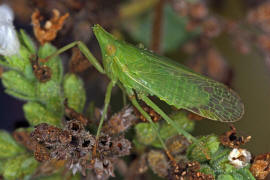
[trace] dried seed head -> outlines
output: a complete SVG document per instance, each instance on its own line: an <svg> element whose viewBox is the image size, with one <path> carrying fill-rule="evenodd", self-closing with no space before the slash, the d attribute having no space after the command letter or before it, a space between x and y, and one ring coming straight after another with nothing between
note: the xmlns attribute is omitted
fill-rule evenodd
<svg viewBox="0 0 270 180"><path fill-rule="evenodd" d="M261 35L259 36L258 37L258 43L261 48L265 51L268 52L270 52L270 39L268 35Z"/></svg>
<svg viewBox="0 0 270 180"><path fill-rule="evenodd" d="M235 166L237 168L241 168L246 166L250 163L251 159L251 153L248 151L244 149L240 149L234 148L230 153L228 157L229 160L231 164Z"/></svg>
<svg viewBox="0 0 270 180"><path fill-rule="evenodd" d="M45 123L41 123L35 127L35 129L31 134L31 138L32 138L38 142L40 143L44 143L45 145L50 146L54 144L56 142L58 142L60 133L61 133L61 129L58 128L47 124Z"/></svg>
<svg viewBox="0 0 270 180"><path fill-rule="evenodd" d="M106 159L102 161L99 159L95 159L94 168L95 174L96 172L97 179L106 179L111 176L113 177L115 176L113 172L113 166L111 161Z"/></svg>
<svg viewBox="0 0 270 180"><path fill-rule="evenodd" d="M148 162L150 166L154 173L155 173L161 177L166 177L168 175L169 163L167 159L166 158L165 154L159 151L155 151L153 150L149 152L147 156Z"/></svg>
<svg viewBox="0 0 270 180"><path fill-rule="evenodd" d="M41 29L40 22L43 18L40 14L40 13L37 9L32 15L32 22L34 29L34 33L37 39L41 44L46 44L44 43L49 42L55 39L58 31L62 29L64 22L68 17L69 15L67 12L65 15L61 16L59 11L55 9L53 9L53 16L50 20L46 22L44 28L42 28Z"/></svg>
<svg viewBox="0 0 270 180"><path fill-rule="evenodd" d="M124 137L119 137L121 138L115 139L112 143L112 152L114 156L119 157L125 156L130 154L131 144L129 141L129 140L122 138Z"/></svg>
<svg viewBox="0 0 270 180"><path fill-rule="evenodd" d="M204 3L198 2L197 3L191 4L190 5L189 13L191 17L197 20L200 20L204 18L208 15L208 9L206 7Z"/></svg>
<svg viewBox="0 0 270 180"><path fill-rule="evenodd" d="M81 122L77 120L70 120L72 121L68 121L66 124L66 129L74 133L78 133L82 131L83 129L84 131L84 128Z"/></svg>
<svg viewBox="0 0 270 180"><path fill-rule="evenodd" d="M67 164L65 165L71 170L74 175L78 170L84 175L86 175L86 169L92 169L96 172L96 176L101 179L106 178L110 176L114 176L113 171L113 164L112 160L122 156L130 154L131 144L128 140L121 136L119 137L111 137L108 135L102 135L99 139L98 145L96 145L96 138L84 129L82 122L78 120L70 120L65 124L64 130L44 123L38 125L35 130L31 133L31 137L37 145L34 150L35 158L39 161L47 161L52 159L61 160L66 160ZM97 147L95 156L91 154L95 148L93 147Z"/></svg>
<svg viewBox="0 0 270 180"><path fill-rule="evenodd" d="M258 179L262 180L266 178L270 172L270 153L265 153L267 154L262 154L255 157L254 161L251 166L250 170L256 179Z"/></svg>
<svg viewBox="0 0 270 180"><path fill-rule="evenodd" d="M234 126L230 126L231 130L227 132L220 136L220 141L224 146L232 148L237 148L241 145L243 145L250 141L251 137L252 136L243 137L245 136L237 136L237 132L235 127Z"/></svg>
<svg viewBox="0 0 270 180"><path fill-rule="evenodd" d="M203 25L203 32L205 36L211 38L216 37L220 34L221 30L220 26L221 26L217 19L213 18L211 18L207 19L207 20L203 22L202 27Z"/></svg>
<svg viewBox="0 0 270 180"><path fill-rule="evenodd" d="M143 106L144 111L148 113L152 120L155 122L159 121L161 118L161 116L157 113L150 107L145 104L146 103L141 103L142 108ZM134 111L137 117L143 121L146 122L148 122L144 116L134 107Z"/></svg>
<svg viewBox="0 0 270 180"><path fill-rule="evenodd" d="M266 3L263 3L255 9L249 12L248 17L248 22L255 25L260 26L260 28L266 32L269 32L270 30L270 22L269 24L270 16L270 3L268 2L264 2Z"/></svg>
<svg viewBox="0 0 270 180"><path fill-rule="evenodd" d="M177 165L171 167L169 171L168 179L173 180L182 180L186 179L199 180L212 180L216 179L211 175L209 174L205 174L197 171L201 170L200 169L200 164L197 162L196 161L192 162L188 162L188 163L180 161Z"/></svg>
<svg viewBox="0 0 270 180"><path fill-rule="evenodd" d="M51 69L48 66L44 65L40 65L39 63L39 59L37 57L33 57L32 62L32 66L35 76L39 81L43 83L49 81L51 79L52 73Z"/></svg>
<svg viewBox="0 0 270 180"><path fill-rule="evenodd" d="M104 127L104 131L109 134L118 134L125 131L136 122L137 118L133 113L135 113L132 111L134 111L133 107L127 106L125 106L121 111L113 115L105 125Z"/></svg>
<svg viewBox="0 0 270 180"><path fill-rule="evenodd" d="M166 145L168 148L169 152L173 155L179 155L185 152L190 144L190 143L184 136L180 135L177 135L172 137L168 139L167 138Z"/></svg>

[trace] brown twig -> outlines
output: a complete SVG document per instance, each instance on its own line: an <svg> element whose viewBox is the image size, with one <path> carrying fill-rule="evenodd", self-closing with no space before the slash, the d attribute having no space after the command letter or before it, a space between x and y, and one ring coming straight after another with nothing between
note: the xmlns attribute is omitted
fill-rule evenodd
<svg viewBox="0 0 270 180"><path fill-rule="evenodd" d="M156 5L155 10L154 19L152 29L152 35L151 46L150 46L153 51L157 53L161 53L162 30L163 20L163 8L165 4L166 0L160 0L158 4Z"/></svg>

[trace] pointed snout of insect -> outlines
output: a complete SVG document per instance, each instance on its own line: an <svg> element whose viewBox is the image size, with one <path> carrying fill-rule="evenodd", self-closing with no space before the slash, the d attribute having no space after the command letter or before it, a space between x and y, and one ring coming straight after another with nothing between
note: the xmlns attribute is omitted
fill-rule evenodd
<svg viewBox="0 0 270 180"><path fill-rule="evenodd" d="M113 37L104 29L99 25L97 23L95 26L94 24L93 31L94 33L101 47L101 48L108 44L110 44L110 41L114 40L113 39Z"/></svg>
<svg viewBox="0 0 270 180"><path fill-rule="evenodd" d="M110 34L99 25L98 24L93 27L93 31L99 43L103 56L107 56L106 55L110 56L114 56L116 52L116 48L115 43L116 43L116 39Z"/></svg>

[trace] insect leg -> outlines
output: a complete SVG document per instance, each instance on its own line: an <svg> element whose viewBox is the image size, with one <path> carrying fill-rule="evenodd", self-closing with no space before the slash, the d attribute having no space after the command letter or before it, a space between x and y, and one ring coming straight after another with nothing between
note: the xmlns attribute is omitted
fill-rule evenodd
<svg viewBox="0 0 270 180"><path fill-rule="evenodd" d="M83 42L79 41L75 41L59 49L54 53L47 57L46 57L44 61L48 61L49 59L54 57L68 50L73 47L78 46L78 47L80 50L90 62L100 73L105 74L105 72L103 68L98 61L89 50L85 44Z"/></svg>
<svg viewBox="0 0 270 180"><path fill-rule="evenodd" d="M147 120L151 125L152 129L156 132L161 144L166 151L168 151L167 147L166 146L159 133L158 128L154 122L153 122L151 118L144 110L139 104L136 99L135 96L130 96L130 98L129 98L131 102L136 108Z"/></svg>
<svg viewBox="0 0 270 180"><path fill-rule="evenodd" d="M189 140L193 142L197 141L195 140L197 139L190 134L181 128L168 116L153 102L146 96L144 95L140 95L140 97L146 104L152 108L159 114L163 117L162 118L166 120L168 124L172 125L177 131L178 133L183 135L184 136Z"/></svg>
<svg viewBox="0 0 270 180"><path fill-rule="evenodd" d="M97 138L98 140L100 133L105 117L106 113L107 115L108 106L110 102L112 88L114 87L115 83L116 82L111 81L107 87L105 98L104 107L103 111L99 124L96 136L96 140Z"/></svg>

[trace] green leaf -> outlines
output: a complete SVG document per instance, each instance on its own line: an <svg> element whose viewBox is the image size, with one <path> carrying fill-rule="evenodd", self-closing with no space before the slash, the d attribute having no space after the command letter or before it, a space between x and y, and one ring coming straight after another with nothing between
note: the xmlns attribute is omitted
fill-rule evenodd
<svg viewBox="0 0 270 180"><path fill-rule="evenodd" d="M218 176L217 180L235 180L231 175L227 174L222 174Z"/></svg>
<svg viewBox="0 0 270 180"><path fill-rule="evenodd" d="M149 145L155 141L156 137L157 136L156 131L153 130L150 123L138 123L135 127L137 139L138 141L139 142L145 145Z"/></svg>
<svg viewBox="0 0 270 180"><path fill-rule="evenodd" d="M74 74L66 74L64 78L64 95L68 100L68 106L72 108L77 112L81 113L83 111L86 100L86 93L83 85L83 81L77 76Z"/></svg>
<svg viewBox="0 0 270 180"><path fill-rule="evenodd" d="M51 58L48 60L49 61L43 64L41 62L41 65L45 65L51 68L52 73L51 80L53 80L59 83L61 83L63 76L63 67L61 59L59 56L55 56L57 57ZM49 43L45 43L42 47L41 46L38 52L38 57L43 59L49 56L58 50L55 47Z"/></svg>
<svg viewBox="0 0 270 180"><path fill-rule="evenodd" d="M23 29L20 29L19 39L20 39L21 44L22 44L28 49L31 54L36 54L36 48L34 43L30 37L30 36L27 35Z"/></svg>
<svg viewBox="0 0 270 180"><path fill-rule="evenodd" d="M207 135L209 136L204 136L197 140L199 141L195 142L191 145L189 147L187 151L187 155L190 160L194 160L200 162L204 162L208 160L211 160L214 153L218 151L220 142L219 141L217 136L213 135Z"/></svg>
<svg viewBox="0 0 270 180"><path fill-rule="evenodd" d="M18 94L21 96L16 96L17 98L28 99L34 99L35 97L35 87L34 83L30 82L22 75L19 72L11 70L3 73L2 78L3 85L10 91L12 91L16 94Z"/></svg>
<svg viewBox="0 0 270 180"><path fill-rule="evenodd" d="M200 32L190 32L186 30L187 18L185 17L181 17L168 5L166 5L164 9L164 18L163 16L164 22L162 31L163 33L161 39L162 40L161 44L163 45L162 49L165 53L166 52L174 50L184 43L188 40L191 39L199 33ZM138 42L141 42L149 48L150 47L150 43L152 36L152 31L154 11L152 11L148 13L133 20L129 20L128 23L124 24L126 28L134 39Z"/></svg>
<svg viewBox="0 0 270 180"><path fill-rule="evenodd" d="M60 84L57 82L53 80L51 80L44 83L42 83L38 82L36 88L36 92L39 97L40 100L46 105L46 109L53 113L59 117L62 117L63 113L63 98L61 93Z"/></svg>
<svg viewBox="0 0 270 180"><path fill-rule="evenodd" d="M213 169L207 164L201 164L200 166L200 170L199 171L203 173L208 175L209 174L213 175L214 177L215 175L215 173Z"/></svg>
<svg viewBox="0 0 270 180"><path fill-rule="evenodd" d="M25 149L16 142L8 132L1 130L0 131L0 159L5 158L7 158L12 157L21 153L25 152Z"/></svg>
<svg viewBox="0 0 270 180"><path fill-rule="evenodd" d="M33 156L25 155L20 155L13 158L8 159L4 166L4 170L3 175L5 179L10 180L21 179L25 176L32 174L36 169L38 165L38 163L34 158Z"/></svg>
<svg viewBox="0 0 270 180"><path fill-rule="evenodd" d="M242 176L244 180L248 179L249 180L255 180L254 176L252 174L249 169L249 166L242 168L236 170L236 172Z"/></svg>
<svg viewBox="0 0 270 180"><path fill-rule="evenodd" d="M229 163L228 156L231 150L232 149L225 148L222 146L221 145L216 153L212 155L212 158L209 163L211 167L215 170L216 174L218 174L231 173L235 167L230 164Z"/></svg>
<svg viewBox="0 0 270 180"><path fill-rule="evenodd" d="M34 102L29 102L25 104L24 104L23 108L26 119L27 119L31 126L33 126L37 125L41 123L46 123L57 126L60 126L61 120L61 118L57 117L46 109L44 106L38 103Z"/></svg>
<svg viewBox="0 0 270 180"><path fill-rule="evenodd" d="M195 123L188 118L187 113L186 111L177 111L170 115L170 117L178 126L180 128L188 132L189 132L193 131ZM160 134L162 139L165 141L169 138L177 135L178 133L176 129L171 125L167 123L163 123L160 128L159 131ZM157 148L162 148L162 145L161 145L159 140L157 138L156 140L152 145Z"/></svg>
<svg viewBox="0 0 270 180"><path fill-rule="evenodd" d="M180 127L180 128L185 130L185 131L189 132L193 131L194 127L194 121L192 121L188 118L187 113L188 112L183 111L179 111L174 113L169 117ZM178 133L176 129L172 127L172 125L165 123L161 126L160 131L161 137L166 140L167 139L170 137L177 135Z"/></svg>

